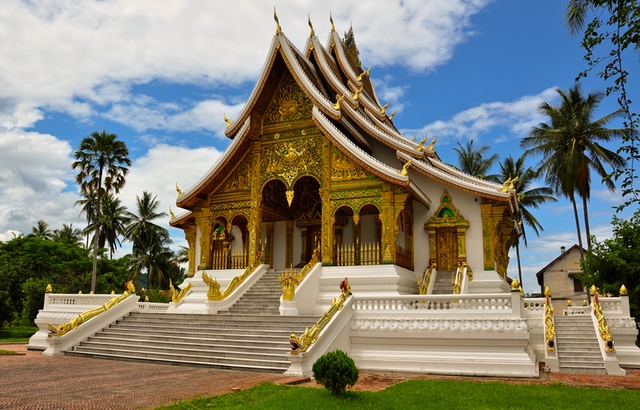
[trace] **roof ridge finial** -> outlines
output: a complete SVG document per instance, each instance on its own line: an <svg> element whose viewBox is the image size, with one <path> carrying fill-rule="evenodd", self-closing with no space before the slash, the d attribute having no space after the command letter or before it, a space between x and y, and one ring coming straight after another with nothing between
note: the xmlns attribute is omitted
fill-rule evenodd
<svg viewBox="0 0 640 410"><path fill-rule="evenodd" d="M390 101L389 101L379 110L380 114L384 115L386 113L386 109L389 107L390 103Z"/></svg>
<svg viewBox="0 0 640 410"><path fill-rule="evenodd" d="M335 28L334 23L332 16L332 12L330 10L330 16L331 28L331 32L335 32Z"/></svg>
<svg viewBox="0 0 640 410"><path fill-rule="evenodd" d="M388 119L391 120L392 120L395 115L397 114L397 110L393 112L389 115Z"/></svg>
<svg viewBox="0 0 640 410"><path fill-rule="evenodd" d="M226 128L229 129L231 127L231 123L230 119L226 116L226 113L223 113L223 118L226 124Z"/></svg>
<svg viewBox="0 0 640 410"><path fill-rule="evenodd" d="M346 97L343 95L338 96L338 95L336 96L337 100L336 102L333 106L333 108L337 110L341 110L341 103Z"/></svg>
<svg viewBox="0 0 640 410"><path fill-rule="evenodd" d="M419 152L423 152L424 149L423 146L426 142L428 137L428 135L426 132L424 139L419 142L418 147L415 148L415 150Z"/></svg>
<svg viewBox="0 0 640 410"><path fill-rule="evenodd" d="M278 17L276 12L276 8L274 5L274 19L276 23L276 34L281 34L282 32L282 30L280 26Z"/></svg>
<svg viewBox="0 0 640 410"><path fill-rule="evenodd" d="M358 82L362 82L364 76L369 76L370 74L370 66L369 68L358 75L357 80Z"/></svg>
<svg viewBox="0 0 640 410"><path fill-rule="evenodd" d="M434 146L437 141L437 134L430 143L428 147L427 148L428 151L434 151Z"/></svg>
<svg viewBox="0 0 640 410"><path fill-rule="evenodd" d="M314 37L315 36L314 29L312 23L310 19L310 14L308 14L308 22L310 29L310 37Z"/></svg>
<svg viewBox="0 0 640 410"><path fill-rule="evenodd" d="M410 157L409 161L406 162L403 167L399 174L402 176L407 176L409 167L412 165L412 157Z"/></svg>
<svg viewBox="0 0 640 410"><path fill-rule="evenodd" d="M362 86L357 90L356 90L355 94L352 95L352 98L354 101L358 101L359 97L359 94L363 92L363 86Z"/></svg>

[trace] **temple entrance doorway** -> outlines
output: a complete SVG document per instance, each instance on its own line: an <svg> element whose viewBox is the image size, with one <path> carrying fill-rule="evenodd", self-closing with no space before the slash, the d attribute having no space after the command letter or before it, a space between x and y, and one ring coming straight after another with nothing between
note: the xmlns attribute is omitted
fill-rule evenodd
<svg viewBox="0 0 640 410"><path fill-rule="evenodd" d="M318 181L314 177L305 176L300 178L294 183L293 190L288 191L284 182L277 180L269 181L264 187L262 193L262 245L265 251L265 262L275 269L281 269L304 266L311 258L313 251L319 244L321 229L321 204Z"/></svg>
<svg viewBox="0 0 640 410"><path fill-rule="evenodd" d="M436 230L436 244L437 248L436 253L437 257L436 260L438 271L449 271L454 270L458 267L457 255L458 257L457 240L457 228L440 228Z"/></svg>

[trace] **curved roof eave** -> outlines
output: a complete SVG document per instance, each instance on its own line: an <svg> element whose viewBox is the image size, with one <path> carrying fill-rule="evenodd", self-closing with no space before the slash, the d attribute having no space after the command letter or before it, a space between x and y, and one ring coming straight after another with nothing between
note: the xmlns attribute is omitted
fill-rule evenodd
<svg viewBox="0 0 640 410"><path fill-rule="evenodd" d="M313 119L315 124L324 131L325 135L330 139L338 146L342 148L344 153L348 155L353 161L375 175L386 181L402 186L408 186L410 182L409 177L401 175L399 170L391 167L371 156L346 137L340 130L336 128L326 116L317 108L317 107L313 107Z"/></svg>
<svg viewBox="0 0 640 410"><path fill-rule="evenodd" d="M174 218L170 219L169 224L170 226L175 227L182 225L183 223L188 221L192 216L193 215L192 211L187 211L180 214Z"/></svg>
<svg viewBox="0 0 640 410"><path fill-rule="evenodd" d="M416 150L417 144L414 147L409 144L415 144L402 136L397 136L388 134L376 127L372 120L363 116L357 111L353 109L348 105L343 105L342 109L351 119L357 123L370 135L377 140L397 150L399 150L415 158L422 158L425 153Z"/></svg>
<svg viewBox="0 0 640 410"><path fill-rule="evenodd" d="M465 178L446 173L439 169L428 165L421 161L415 161L411 163L411 168L428 177L439 181L448 185L479 196L490 198L505 202L511 202L511 197L515 195L515 191L511 190L508 192L501 192L500 189L490 188L484 185L479 185L469 178ZM407 155L397 150L396 155L401 161L405 163L411 158Z"/></svg>
<svg viewBox="0 0 640 410"><path fill-rule="evenodd" d="M188 201L192 200L198 192L201 187L213 177L216 173L233 155L236 151L244 137L248 132L250 128L250 117L247 117L239 131L235 133L241 137L232 139L231 143L214 164L205 175L198 180L195 184L185 191L183 195L175 202L177 206L184 208Z"/></svg>

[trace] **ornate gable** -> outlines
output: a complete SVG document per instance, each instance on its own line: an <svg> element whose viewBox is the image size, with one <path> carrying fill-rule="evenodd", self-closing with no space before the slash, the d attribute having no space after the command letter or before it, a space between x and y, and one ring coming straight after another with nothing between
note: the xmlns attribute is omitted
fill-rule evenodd
<svg viewBox="0 0 640 410"><path fill-rule="evenodd" d="M313 104L300 88L293 77L288 70L286 70L272 100L265 113L263 122L264 126L301 120L311 120L311 112Z"/></svg>

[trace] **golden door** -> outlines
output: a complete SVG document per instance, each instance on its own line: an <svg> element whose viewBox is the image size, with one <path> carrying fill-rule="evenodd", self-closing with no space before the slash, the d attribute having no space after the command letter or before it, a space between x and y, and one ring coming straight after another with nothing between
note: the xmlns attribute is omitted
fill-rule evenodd
<svg viewBox="0 0 640 410"><path fill-rule="evenodd" d="M442 228L437 230L436 236L437 248L437 269L440 271L447 271L456 269L458 264L457 259L458 252L457 247L457 230L454 228Z"/></svg>

